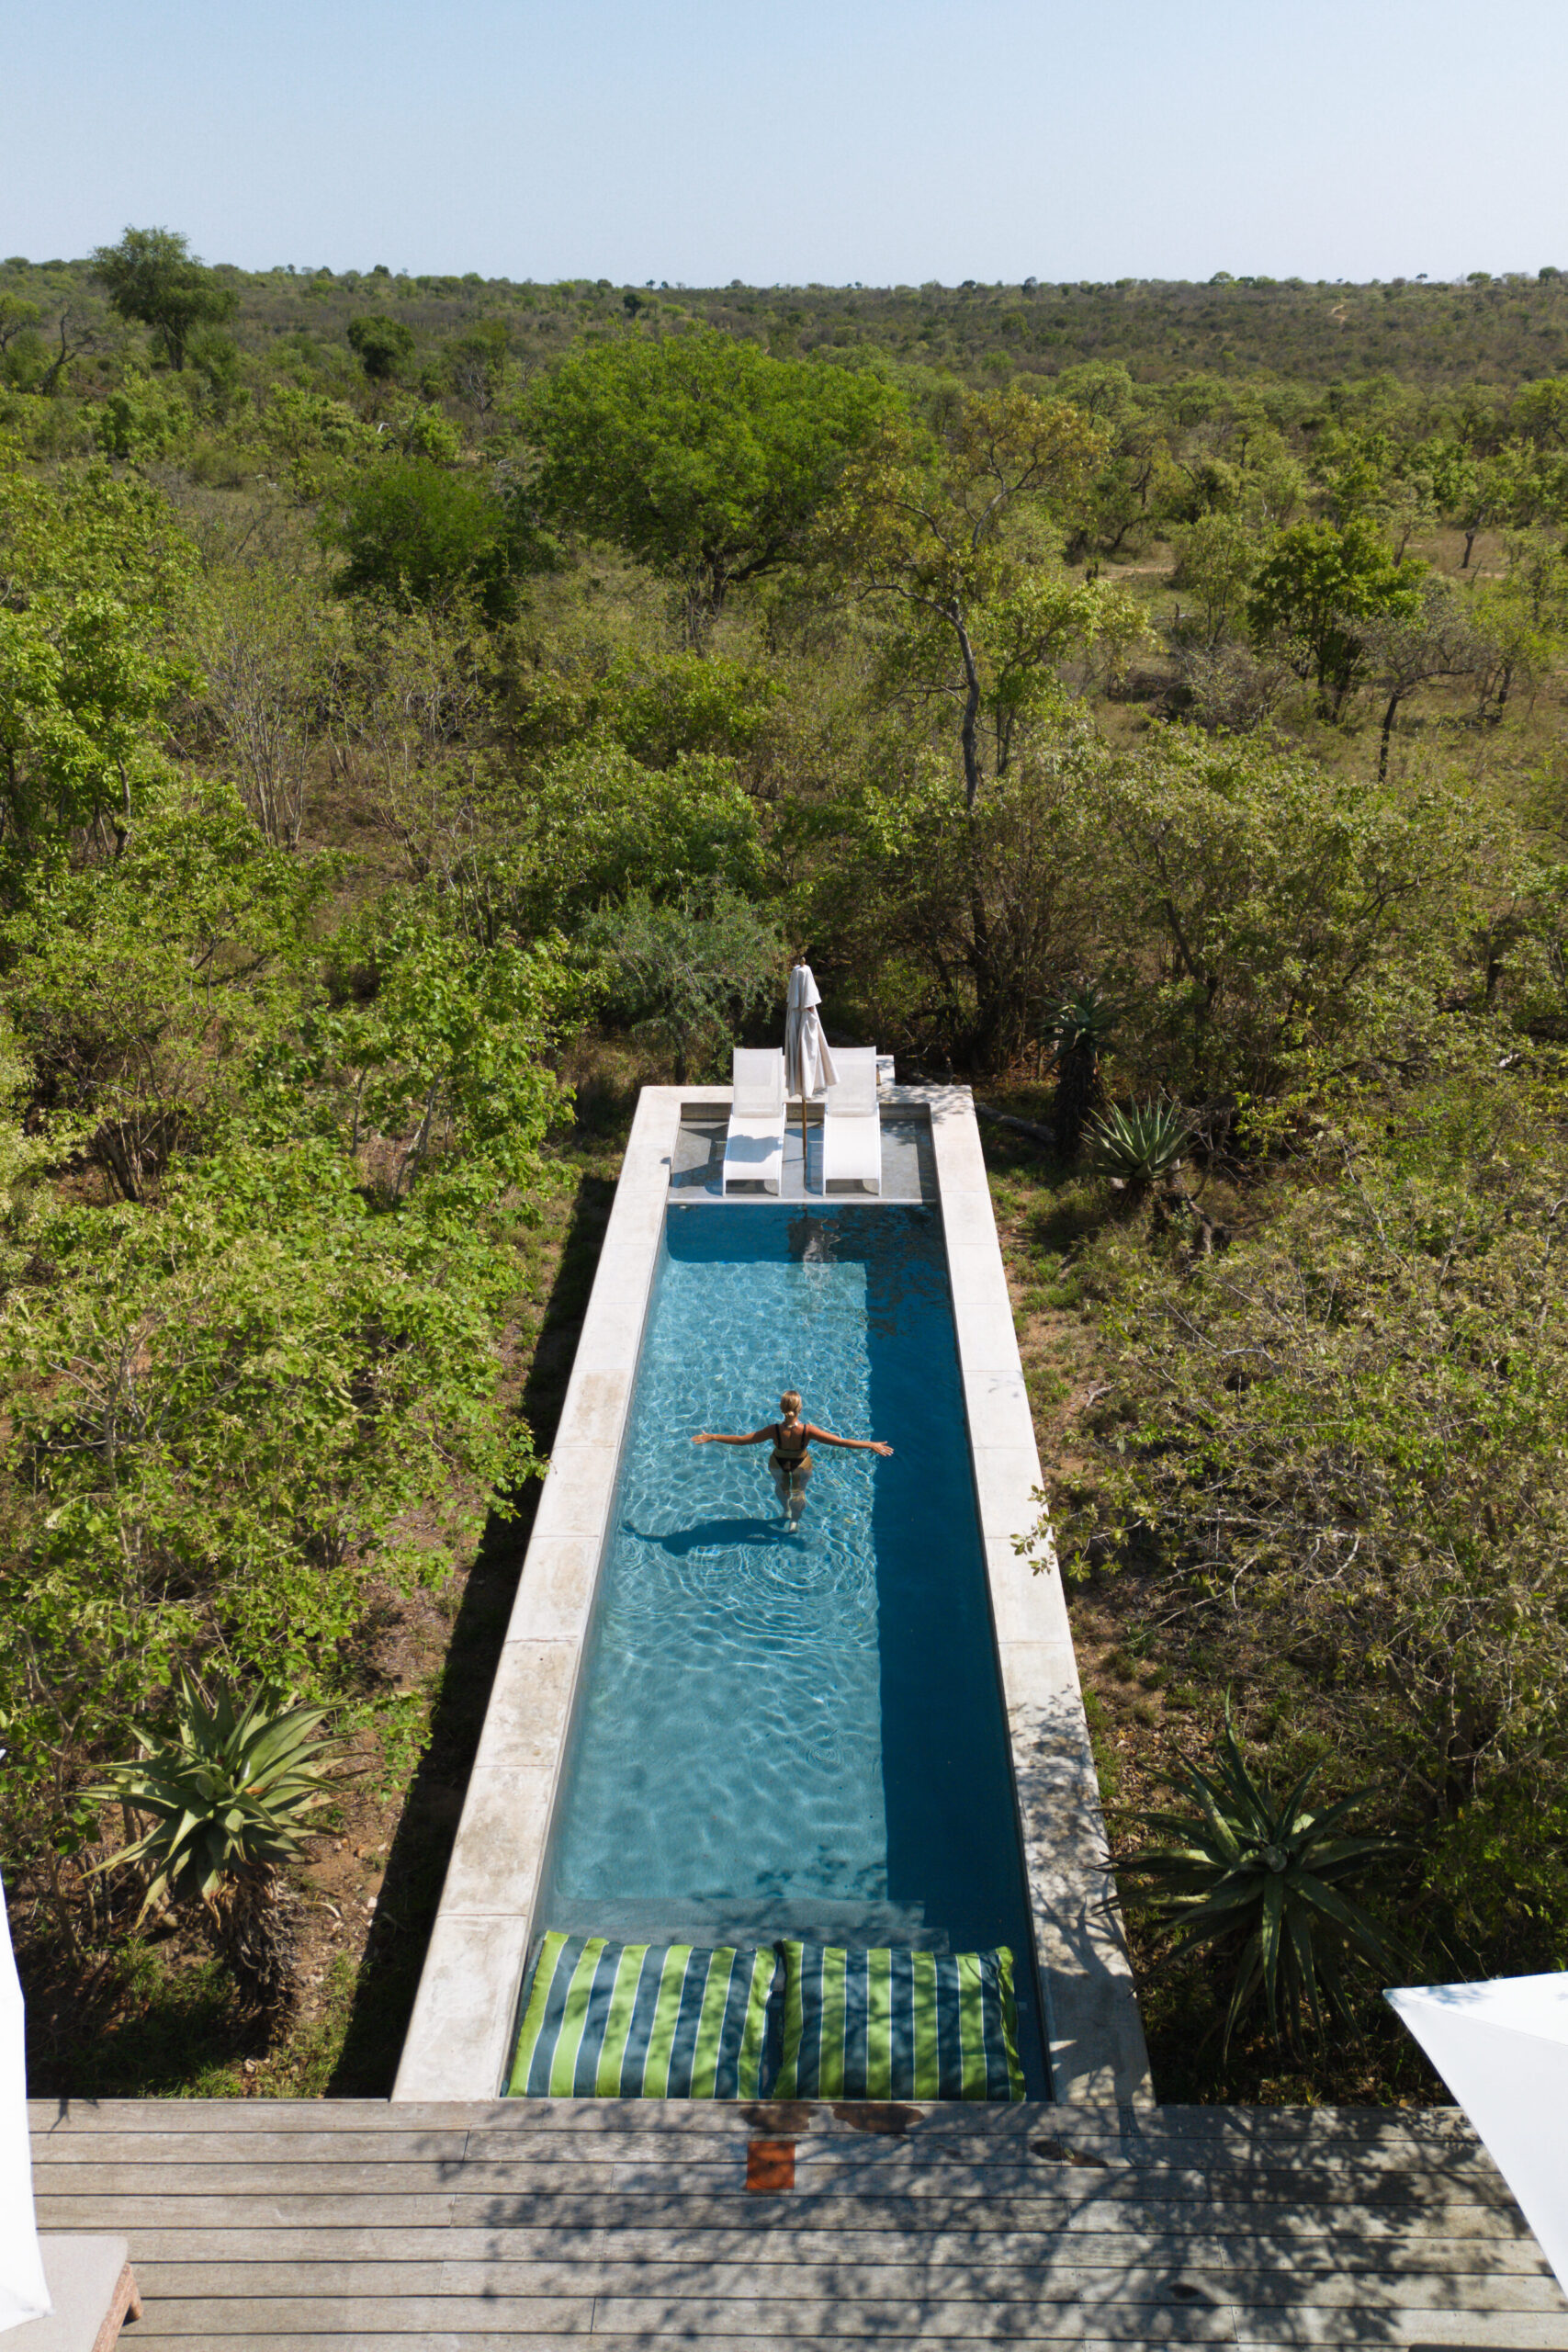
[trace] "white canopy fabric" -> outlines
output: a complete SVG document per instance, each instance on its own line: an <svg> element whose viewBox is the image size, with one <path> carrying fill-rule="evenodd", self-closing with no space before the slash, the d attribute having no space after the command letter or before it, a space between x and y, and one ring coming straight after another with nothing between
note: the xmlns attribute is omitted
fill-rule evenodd
<svg viewBox="0 0 1568 2352"><path fill-rule="evenodd" d="M23 2002L11 1942L2 1887L0 1887L0 2332L49 2314L51 2304L43 2269L36 2227L28 2130Z"/></svg>
<svg viewBox="0 0 1568 2352"><path fill-rule="evenodd" d="M784 1053L787 1088L791 1094L803 1098L819 1093L838 1079L817 1010L821 999L809 967L802 962L794 967L790 975L786 1011Z"/></svg>
<svg viewBox="0 0 1568 2352"><path fill-rule="evenodd" d="M1385 1996L1464 2109L1504 2177L1566 2293L1568 2290L1568 1986L1566 1973L1452 1985L1390 1990Z"/></svg>

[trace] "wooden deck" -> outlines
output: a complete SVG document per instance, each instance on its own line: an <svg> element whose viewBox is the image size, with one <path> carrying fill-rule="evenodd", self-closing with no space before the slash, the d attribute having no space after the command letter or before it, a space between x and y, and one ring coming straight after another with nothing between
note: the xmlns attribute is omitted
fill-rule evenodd
<svg viewBox="0 0 1568 2352"><path fill-rule="evenodd" d="M755 2108L528 2102L412 2107L375 2102L169 2102L34 2106L36 2184L43 2228L118 2231L130 2238L146 2313L120 2340L128 2352L492 2352L499 2343L539 2352L592 2336L622 2346L690 2343L718 2352L778 2344L1167 2346L1499 2347L1501 2352L1568 2352L1568 2308L1484 2152L1450 2110L1396 2117L1350 2110L1157 2109L1122 2119L1071 2109Z"/></svg>

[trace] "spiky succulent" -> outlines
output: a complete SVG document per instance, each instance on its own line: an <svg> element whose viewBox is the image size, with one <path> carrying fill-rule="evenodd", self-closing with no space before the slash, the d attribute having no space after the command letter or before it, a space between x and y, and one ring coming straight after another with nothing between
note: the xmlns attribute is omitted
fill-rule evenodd
<svg viewBox="0 0 1568 2352"><path fill-rule="evenodd" d="M1143 1104L1111 1110L1089 1120L1085 1132L1092 1169L1138 1189L1169 1174L1177 1166L1192 1131L1179 1105L1155 1100Z"/></svg>
<svg viewBox="0 0 1568 2352"><path fill-rule="evenodd" d="M1315 1814L1306 1803L1320 1766L1303 1772L1282 1797L1270 1792L1250 1771L1228 1717L1212 1772L1186 1761L1164 1783L1195 1810L1139 1812L1130 1818L1162 1841L1118 1858L1116 1871L1132 1901L1163 1928L1176 1935L1176 1957L1211 1945L1227 1950L1235 1964L1223 2041L1226 2053L1239 2019L1261 1994L1272 2041L1298 2047L1303 2011L1321 2041L1326 2005L1343 2018L1351 2015L1344 1981L1345 1961L1355 1958L1383 1971L1385 1983L1405 1956L1398 1940L1348 1895L1348 1885L1402 1849L1396 1838L1346 1834L1350 1814L1371 1792L1360 1788Z"/></svg>
<svg viewBox="0 0 1568 2352"><path fill-rule="evenodd" d="M333 1782L324 1768L331 1746L318 1736L328 1710L302 1705L273 1713L277 1694L260 1689L240 1705L233 1692L221 1689L210 1702L191 1677L176 1684L172 1726L147 1735L142 1756L109 1766L102 1783L85 1793L152 1815L152 1827L103 1865L127 1864L149 1871L142 1912L164 1900L212 1902L224 1883L251 1872L271 1871L300 1857L307 1815L326 1800Z"/></svg>
<svg viewBox="0 0 1568 2352"><path fill-rule="evenodd" d="M1063 996L1047 1010L1042 1027L1043 1037L1060 1054L1078 1053L1089 1048L1097 1055L1106 1052L1114 1034L1117 1012L1094 983L1085 981Z"/></svg>
<svg viewBox="0 0 1568 2352"><path fill-rule="evenodd" d="M1092 982L1084 982L1057 1001L1047 1012L1041 1030L1043 1040L1054 1050L1056 1073L1053 1121L1057 1148L1066 1159L1077 1158L1086 1118L1100 1100L1100 1058L1109 1046L1115 1027L1115 1010Z"/></svg>

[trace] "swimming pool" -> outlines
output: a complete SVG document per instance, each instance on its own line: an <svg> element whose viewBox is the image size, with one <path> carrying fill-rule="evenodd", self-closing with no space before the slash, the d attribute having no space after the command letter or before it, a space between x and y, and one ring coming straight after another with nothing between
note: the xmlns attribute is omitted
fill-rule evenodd
<svg viewBox="0 0 1568 2352"><path fill-rule="evenodd" d="M668 1209L573 1724L553 1820L536 1925L652 1940L769 1940L781 1934L959 1951L1008 1943L1015 1952L1024 2061L1032 2097L1048 2097L1023 1870L939 1214L933 1207L672 1204ZM784 1525L766 1465L768 1448L692 1447L696 1430L746 1430L773 1419L784 1387L800 1388L807 1418L842 1434L888 1439L893 1459L820 1449L799 1532Z"/></svg>

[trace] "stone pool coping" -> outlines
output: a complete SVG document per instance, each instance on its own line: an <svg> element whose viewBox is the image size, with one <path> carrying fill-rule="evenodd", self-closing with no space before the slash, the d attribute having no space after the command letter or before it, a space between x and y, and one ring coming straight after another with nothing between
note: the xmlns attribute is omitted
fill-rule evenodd
<svg viewBox="0 0 1568 2352"><path fill-rule="evenodd" d="M618 1467L682 1114L728 1109L729 1089L642 1089L393 2090L396 2101L494 2098L507 2066L536 1896ZM930 1117L974 1468L1007 1712L1055 2098L1139 2105L1152 2098L1145 2047L1106 1860L1105 1833L1059 1570L1050 1555L1037 1573L1013 1544L1038 1519L1039 1462L972 1097L966 1087L886 1089L884 1104Z"/></svg>

